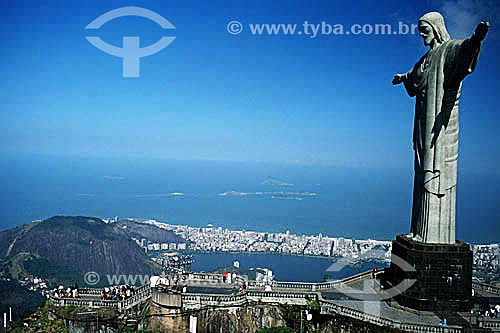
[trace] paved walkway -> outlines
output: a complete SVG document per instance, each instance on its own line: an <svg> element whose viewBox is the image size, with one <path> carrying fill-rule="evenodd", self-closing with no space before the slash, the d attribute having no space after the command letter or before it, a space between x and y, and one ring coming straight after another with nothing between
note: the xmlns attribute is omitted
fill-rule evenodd
<svg viewBox="0 0 500 333"><path fill-rule="evenodd" d="M384 301L379 301L373 300L378 291L374 289L375 284L373 279L366 279L350 283L344 287L337 288L336 292L325 292L321 293L324 299L329 300L339 305L378 316L396 321L411 323L434 325L440 325L441 319L436 313L428 312L407 311L398 307L393 307ZM367 300L360 300L359 298L369 299Z"/></svg>
<svg viewBox="0 0 500 333"><path fill-rule="evenodd" d="M228 295L232 295L233 288L232 290L232 288L204 287L188 286L187 288L187 292L190 293L211 294L215 294L222 295L220 294Z"/></svg>

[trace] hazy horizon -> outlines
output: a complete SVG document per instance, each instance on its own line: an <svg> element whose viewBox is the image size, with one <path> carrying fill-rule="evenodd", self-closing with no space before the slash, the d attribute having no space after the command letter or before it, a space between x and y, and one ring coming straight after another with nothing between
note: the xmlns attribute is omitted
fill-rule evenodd
<svg viewBox="0 0 500 333"><path fill-rule="evenodd" d="M0 173L0 180L3 186L0 192L4 200L4 208L0 213L0 230L56 215L78 215L102 217L124 217L153 218L173 224L184 224L194 226L205 226L209 223L227 228L275 232L289 231L300 234L321 234L336 237L347 237L391 240L398 234L408 232L410 223L412 176L411 169L355 168L325 166L216 161L188 161L139 158L96 158L18 154L0 158L5 167ZM500 209L497 205L498 188L486 188L488 182L500 180L500 176L462 172L458 183L457 239L475 243L498 242L499 226L495 221L500 217ZM223 196L218 194L229 191L250 192L314 192L316 196L303 196L301 201L273 199L271 195ZM286 186L268 185L262 184L270 176L294 185ZM183 196L171 196L175 192L183 193Z"/></svg>

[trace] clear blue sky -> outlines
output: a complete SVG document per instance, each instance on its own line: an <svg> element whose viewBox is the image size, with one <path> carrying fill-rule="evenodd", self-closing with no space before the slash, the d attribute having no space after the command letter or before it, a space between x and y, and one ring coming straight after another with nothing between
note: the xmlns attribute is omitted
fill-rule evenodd
<svg viewBox="0 0 500 333"><path fill-rule="evenodd" d="M488 19L492 26L485 42L477 69L464 83L461 105L461 165L472 171L496 171L500 154L498 94L500 90L498 3L459 1L423 1L402 5L400 1L156 1L38 1L3 1L0 6L2 17L0 24L1 62L3 66L0 94L0 152L95 156L141 156L165 158L324 164L394 168L412 167L411 143L413 103L401 86L391 86L393 73L407 71L426 51L419 35L327 35L314 38L304 35L252 36L247 25L253 23L327 23L344 25L386 23L396 27L399 21L413 24L426 12L436 10L443 12L452 38L468 36L481 19ZM175 41L161 52L141 59L141 78L122 78L122 59L103 53L88 42L84 36L98 36L111 45L122 46L122 36L140 36L142 47L154 43L164 35L176 37ZM85 26L105 12L124 6L138 6L152 10L169 20L177 29L164 31L154 22L138 17L124 17L108 22L98 31L84 30ZM243 32L237 35L230 35L225 26L234 19L243 23Z"/></svg>

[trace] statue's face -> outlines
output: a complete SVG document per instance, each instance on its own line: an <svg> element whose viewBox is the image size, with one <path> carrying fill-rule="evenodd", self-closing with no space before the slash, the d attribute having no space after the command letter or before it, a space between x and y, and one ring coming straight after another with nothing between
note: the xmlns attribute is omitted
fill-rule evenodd
<svg viewBox="0 0 500 333"><path fill-rule="evenodd" d="M435 38L434 33L432 26L427 23L423 21L419 21L418 25L418 29L420 34L424 41L424 45L426 46L430 46Z"/></svg>

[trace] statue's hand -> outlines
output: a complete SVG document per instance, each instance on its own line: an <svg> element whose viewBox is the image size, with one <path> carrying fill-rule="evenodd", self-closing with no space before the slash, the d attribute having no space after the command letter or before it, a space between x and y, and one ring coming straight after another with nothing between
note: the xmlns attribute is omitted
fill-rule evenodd
<svg viewBox="0 0 500 333"><path fill-rule="evenodd" d="M403 74L395 74L393 80L392 79L392 84L395 85L399 84L403 82L404 76Z"/></svg>
<svg viewBox="0 0 500 333"><path fill-rule="evenodd" d="M490 26L491 25L487 22L482 22L477 25L477 26L474 33L473 38L478 41L482 41L485 38Z"/></svg>

